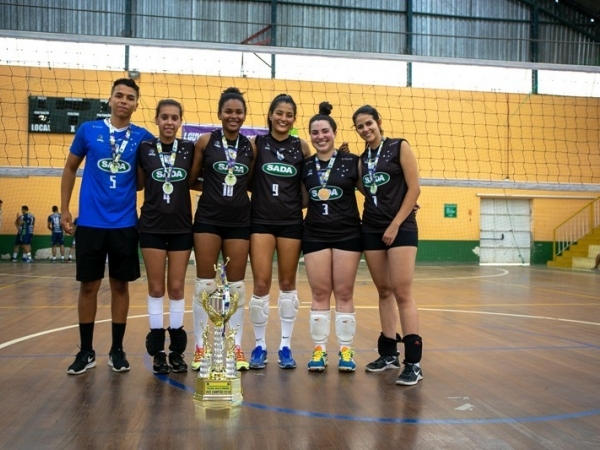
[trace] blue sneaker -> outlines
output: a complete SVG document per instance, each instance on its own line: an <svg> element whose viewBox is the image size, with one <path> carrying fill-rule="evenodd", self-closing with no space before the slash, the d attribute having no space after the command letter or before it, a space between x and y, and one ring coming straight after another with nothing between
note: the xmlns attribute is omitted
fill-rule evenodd
<svg viewBox="0 0 600 450"><path fill-rule="evenodd" d="M291 349L285 345L278 353L279 361L279 367L282 369L293 369L297 367L295 360L293 359Z"/></svg>
<svg viewBox="0 0 600 450"><path fill-rule="evenodd" d="M255 347L251 354L249 365L250 369L262 369L266 367L266 363L268 362L266 349L259 345L260 346Z"/></svg>
<svg viewBox="0 0 600 450"><path fill-rule="evenodd" d="M354 372L356 368L355 363L353 359L354 352L351 348L347 347L342 347L339 353L339 364L338 369L342 372Z"/></svg>
<svg viewBox="0 0 600 450"><path fill-rule="evenodd" d="M316 346L313 352L311 360L308 363L308 371L322 372L325 370L327 363L327 353L323 351L321 346Z"/></svg>

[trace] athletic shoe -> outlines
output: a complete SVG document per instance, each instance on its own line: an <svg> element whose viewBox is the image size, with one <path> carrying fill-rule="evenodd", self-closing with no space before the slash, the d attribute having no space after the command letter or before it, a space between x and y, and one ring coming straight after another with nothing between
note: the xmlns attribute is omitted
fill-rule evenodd
<svg viewBox="0 0 600 450"><path fill-rule="evenodd" d="M71 375L76 375L81 374L85 372L89 369L96 367L95 353L93 349L90 351L82 351L78 352L73 363L69 367L67 373Z"/></svg>
<svg viewBox="0 0 600 450"><path fill-rule="evenodd" d="M169 352L169 363L174 373L183 373L188 371L188 367L184 360L183 354L176 352Z"/></svg>
<svg viewBox="0 0 600 450"><path fill-rule="evenodd" d="M308 370L311 371L320 372L324 371L327 364L327 353L323 351L321 346L316 346L313 352L312 359L308 363Z"/></svg>
<svg viewBox="0 0 600 450"><path fill-rule="evenodd" d="M278 353L278 357L279 367L282 369L293 369L297 367L296 363L292 356L291 348L284 346Z"/></svg>
<svg viewBox="0 0 600 450"><path fill-rule="evenodd" d="M266 367L266 363L268 362L266 349L259 345L260 346L255 347L251 354L249 365L250 369L262 369Z"/></svg>
<svg viewBox="0 0 600 450"><path fill-rule="evenodd" d="M11 257L11 262L16 262L19 260L17 258Z"/></svg>
<svg viewBox="0 0 600 450"><path fill-rule="evenodd" d="M166 360L166 356L164 352L159 352L154 356L153 361L153 372L156 374L168 374L169 370L169 367Z"/></svg>
<svg viewBox="0 0 600 450"><path fill-rule="evenodd" d="M366 369L367 372L381 372L387 369L400 369L400 363L397 355L391 355L385 356L383 355L371 363L367 364Z"/></svg>
<svg viewBox="0 0 600 450"><path fill-rule="evenodd" d="M111 366L113 371L118 372L125 372L130 370L130 366L128 361L126 358L126 354L121 348L116 350L111 350L109 354L109 358L108 365Z"/></svg>
<svg viewBox="0 0 600 450"><path fill-rule="evenodd" d="M194 356L191 365L191 369L195 371L198 371L200 367L201 361L201 360L204 356L204 348L202 348L196 345L195 350Z"/></svg>
<svg viewBox="0 0 600 450"><path fill-rule="evenodd" d="M238 344L235 348L236 370L241 371L245 371L249 369L249 364L246 360L243 352L240 346Z"/></svg>
<svg viewBox="0 0 600 450"><path fill-rule="evenodd" d="M33 259L31 258L26 258L28 259L24 260L24 262L29 263L33 263Z"/></svg>
<svg viewBox="0 0 600 450"><path fill-rule="evenodd" d="M423 378L423 374L421 368L415 364L405 363L404 369L396 380L396 384L401 385L415 385Z"/></svg>
<svg viewBox="0 0 600 450"><path fill-rule="evenodd" d="M354 372L356 368L356 365L353 359L354 352L351 348L347 347L342 347L339 353L339 363L338 367L339 371L344 372Z"/></svg>

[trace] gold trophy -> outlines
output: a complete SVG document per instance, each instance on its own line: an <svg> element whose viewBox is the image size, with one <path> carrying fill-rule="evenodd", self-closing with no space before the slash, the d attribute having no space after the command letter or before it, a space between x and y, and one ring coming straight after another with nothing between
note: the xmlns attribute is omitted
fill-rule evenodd
<svg viewBox="0 0 600 450"><path fill-rule="evenodd" d="M230 293L225 267L229 261L228 258L224 264L215 265L217 289L210 295L204 290L201 297L202 305L213 324L212 329L213 340L211 345L209 338L211 327L207 324L203 329L205 348L205 353L200 363L199 371L196 379L194 399L200 402L202 406L218 408L242 404L242 393L241 380L236 369L234 338L237 330L230 327L228 321L238 308L239 293Z"/></svg>

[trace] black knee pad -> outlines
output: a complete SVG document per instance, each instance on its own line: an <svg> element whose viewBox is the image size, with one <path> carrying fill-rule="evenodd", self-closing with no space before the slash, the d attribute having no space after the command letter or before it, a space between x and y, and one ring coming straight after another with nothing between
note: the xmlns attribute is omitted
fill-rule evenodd
<svg viewBox="0 0 600 450"><path fill-rule="evenodd" d="M381 356L394 356L398 355L397 345L398 339L393 339L386 337L382 332L378 339L377 344L378 352ZM396 338L399 338L398 334Z"/></svg>
<svg viewBox="0 0 600 450"><path fill-rule="evenodd" d="M186 348L187 344L187 334L182 327L175 329L169 328L169 333L171 342L169 346L169 350L176 353L183 354Z"/></svg>
<svg viewBox="0 0 600 450"><path fill-rule="evenodd" d="M423 346L422 339L420 336L413 334L404 337L402 340L404 342L405 352L405 362L414 364L420 362L422 355L422 350Z"/></svg>
<svg viewBox="0 0 600 450"><path fill-rule="evenodd" d="M165 337L165 329L162 328L158 329L151 329L146 338L146 348L150 356L154 356L160 352L164 351Z"/></svg>

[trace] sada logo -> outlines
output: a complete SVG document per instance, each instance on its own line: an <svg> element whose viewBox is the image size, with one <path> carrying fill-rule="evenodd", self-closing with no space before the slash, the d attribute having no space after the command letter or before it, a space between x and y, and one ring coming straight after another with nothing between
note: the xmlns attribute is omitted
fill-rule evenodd
<svg viewBox="0 0 600 450"><path fill-rule="evenodd" d="M378 186L384 185L390 181L390 175L386 173L380 172L376 173L375 174L375 184ZM368 188L372 185L371 177L369 174L365 174L364 176L363 174L363 185Z"/></svg>
<svg viewBox="0 0 600 450"><path fill-rule="evenodd" d="M187 176L187 172L183 169L179 168L173 168L171 171L170 182L177 182L185 180ZM151 177L156 181L161 182L165 181L166 172L164 168L160 168L153 171Z"/></svg>
<svg viewBox="0 0 600 450"><path fill-rule="evenodd" d="M227 174L228 170L227 161L220 161L213 164L213 169L217 172L223 174ZM244 175L249 172L249 168L245 165L236 163L233 169L233 173L238 176Z"/></svg>
<svg viewBox="0 0 600 450"><path fill-rule="evenodd" d="M97 166L102 170L106 172L113 173L111 170L111 164L113 164L112 159L106 158L107 159L102 159L98 161ZM116 163L117 167L117 173L126 173L131 171L131 166L128 162L124 161L120 161Z"/></svg>
<svg viewBox="0 0 600 450"><path fill-rule="evenodd" d="M297 169L293 166L287 164L281 163L267 163L262 166L262 170L266 173L271 175L283 177L294 177L297 173Z"/></svg>
<svg viewBox="0 0 600 450"><path fill-rule="evenodd" d="M343 190L336 186L329 186L329 184L326 188L329 192L329 197L326 199L329 201L338 199L343 196ZM311 200L318 201L324 201L319 198L318 192L323 188L321 186L317 186L309 189L309 195Z"/></svg>

